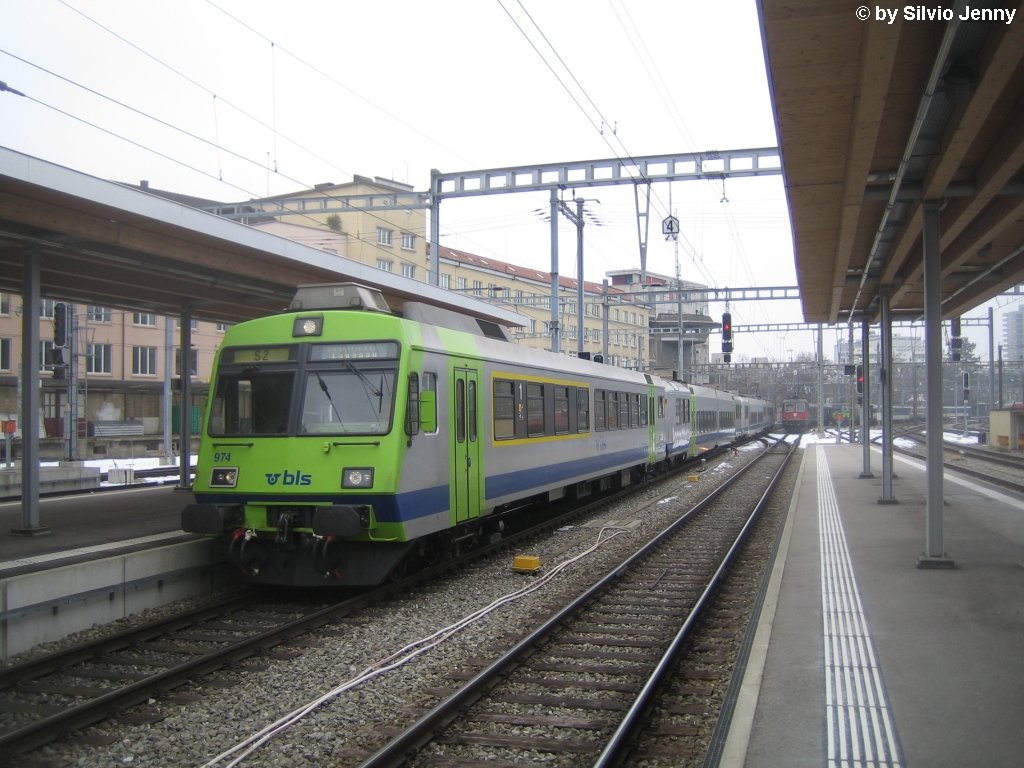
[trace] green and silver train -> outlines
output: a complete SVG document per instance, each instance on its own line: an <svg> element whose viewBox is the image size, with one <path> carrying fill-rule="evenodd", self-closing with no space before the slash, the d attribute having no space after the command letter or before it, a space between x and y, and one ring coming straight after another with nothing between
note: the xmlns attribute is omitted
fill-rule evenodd
<svg viewBox="0 0 1024 768"><path fill-rule="evenodd" d="M499 326L428 305L407 301L398 317L375 289L349 283L300 287L289 311L230 327L219 350L207 403L193 490L195 500L182 511L183 530L222 536L227 559L255 582L304 585L375 585L403 571L410 562L432 560L501 532L503 514L532 502L584 495L628 485L655 468L768 429L775 421L769 402L515 345Z"/></svg>

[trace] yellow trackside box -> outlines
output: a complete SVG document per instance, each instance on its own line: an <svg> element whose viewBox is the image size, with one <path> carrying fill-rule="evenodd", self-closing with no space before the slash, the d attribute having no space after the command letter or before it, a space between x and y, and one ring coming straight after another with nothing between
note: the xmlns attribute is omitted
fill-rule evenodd
<svg viewBox="0 0 1024 768"><path fill-rule="evenodd" d="M530 574L535 573L540 570L540 558L536 556L522 555L518 555L514 557L513 570L520 573L526 573Z"/></svg>

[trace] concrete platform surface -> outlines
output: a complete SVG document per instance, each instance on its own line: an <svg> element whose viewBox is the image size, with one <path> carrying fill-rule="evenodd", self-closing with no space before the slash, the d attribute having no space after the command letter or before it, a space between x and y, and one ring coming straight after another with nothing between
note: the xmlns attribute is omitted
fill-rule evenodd
<svg viewBox="0 0 1024 768"><path fill-rule="evenodd" d="M844 766L1024 766L1024 502L1013 495L946 473L944 484L943 545L954 569L918 568L918 556L925 552L926 480L924 463L896 456L893 489L897 504L881 504L881 453L871 452L874 478L862 478L862 447L819 443L805 448L797 497L792 506L774 577L722 764L752 768Z"/></svg>

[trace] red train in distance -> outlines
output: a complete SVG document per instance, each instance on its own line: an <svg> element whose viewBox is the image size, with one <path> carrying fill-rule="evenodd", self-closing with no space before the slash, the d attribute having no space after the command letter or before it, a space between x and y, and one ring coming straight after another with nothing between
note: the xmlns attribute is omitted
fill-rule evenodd
<svg viewBox="0 0 1024 768"><path fill-rule="evenodd" d="M786 399L783 403L781 418L783 429L790 433L801 433L816 425L817 414L810 411L812 407L806 399Z"/></svg>

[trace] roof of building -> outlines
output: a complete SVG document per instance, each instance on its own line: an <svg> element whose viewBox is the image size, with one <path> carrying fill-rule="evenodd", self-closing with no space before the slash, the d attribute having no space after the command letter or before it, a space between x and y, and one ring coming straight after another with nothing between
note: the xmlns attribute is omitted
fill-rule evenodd
<svg viewBox="0 0 1024 768"><path fill-rule="evenodd" d="M517 265L491 257L486 257L445 246L440 246L440 259L450 261L503 275L507 278L535 282L550 287L552 273L525 266ZM563 289L577 289L577 279L559 274L559 286ZM604 293L604 285L584 280L584 292L596 294ZM608 291L610 295L628 296L628 293L608 285Z"/></svg>

